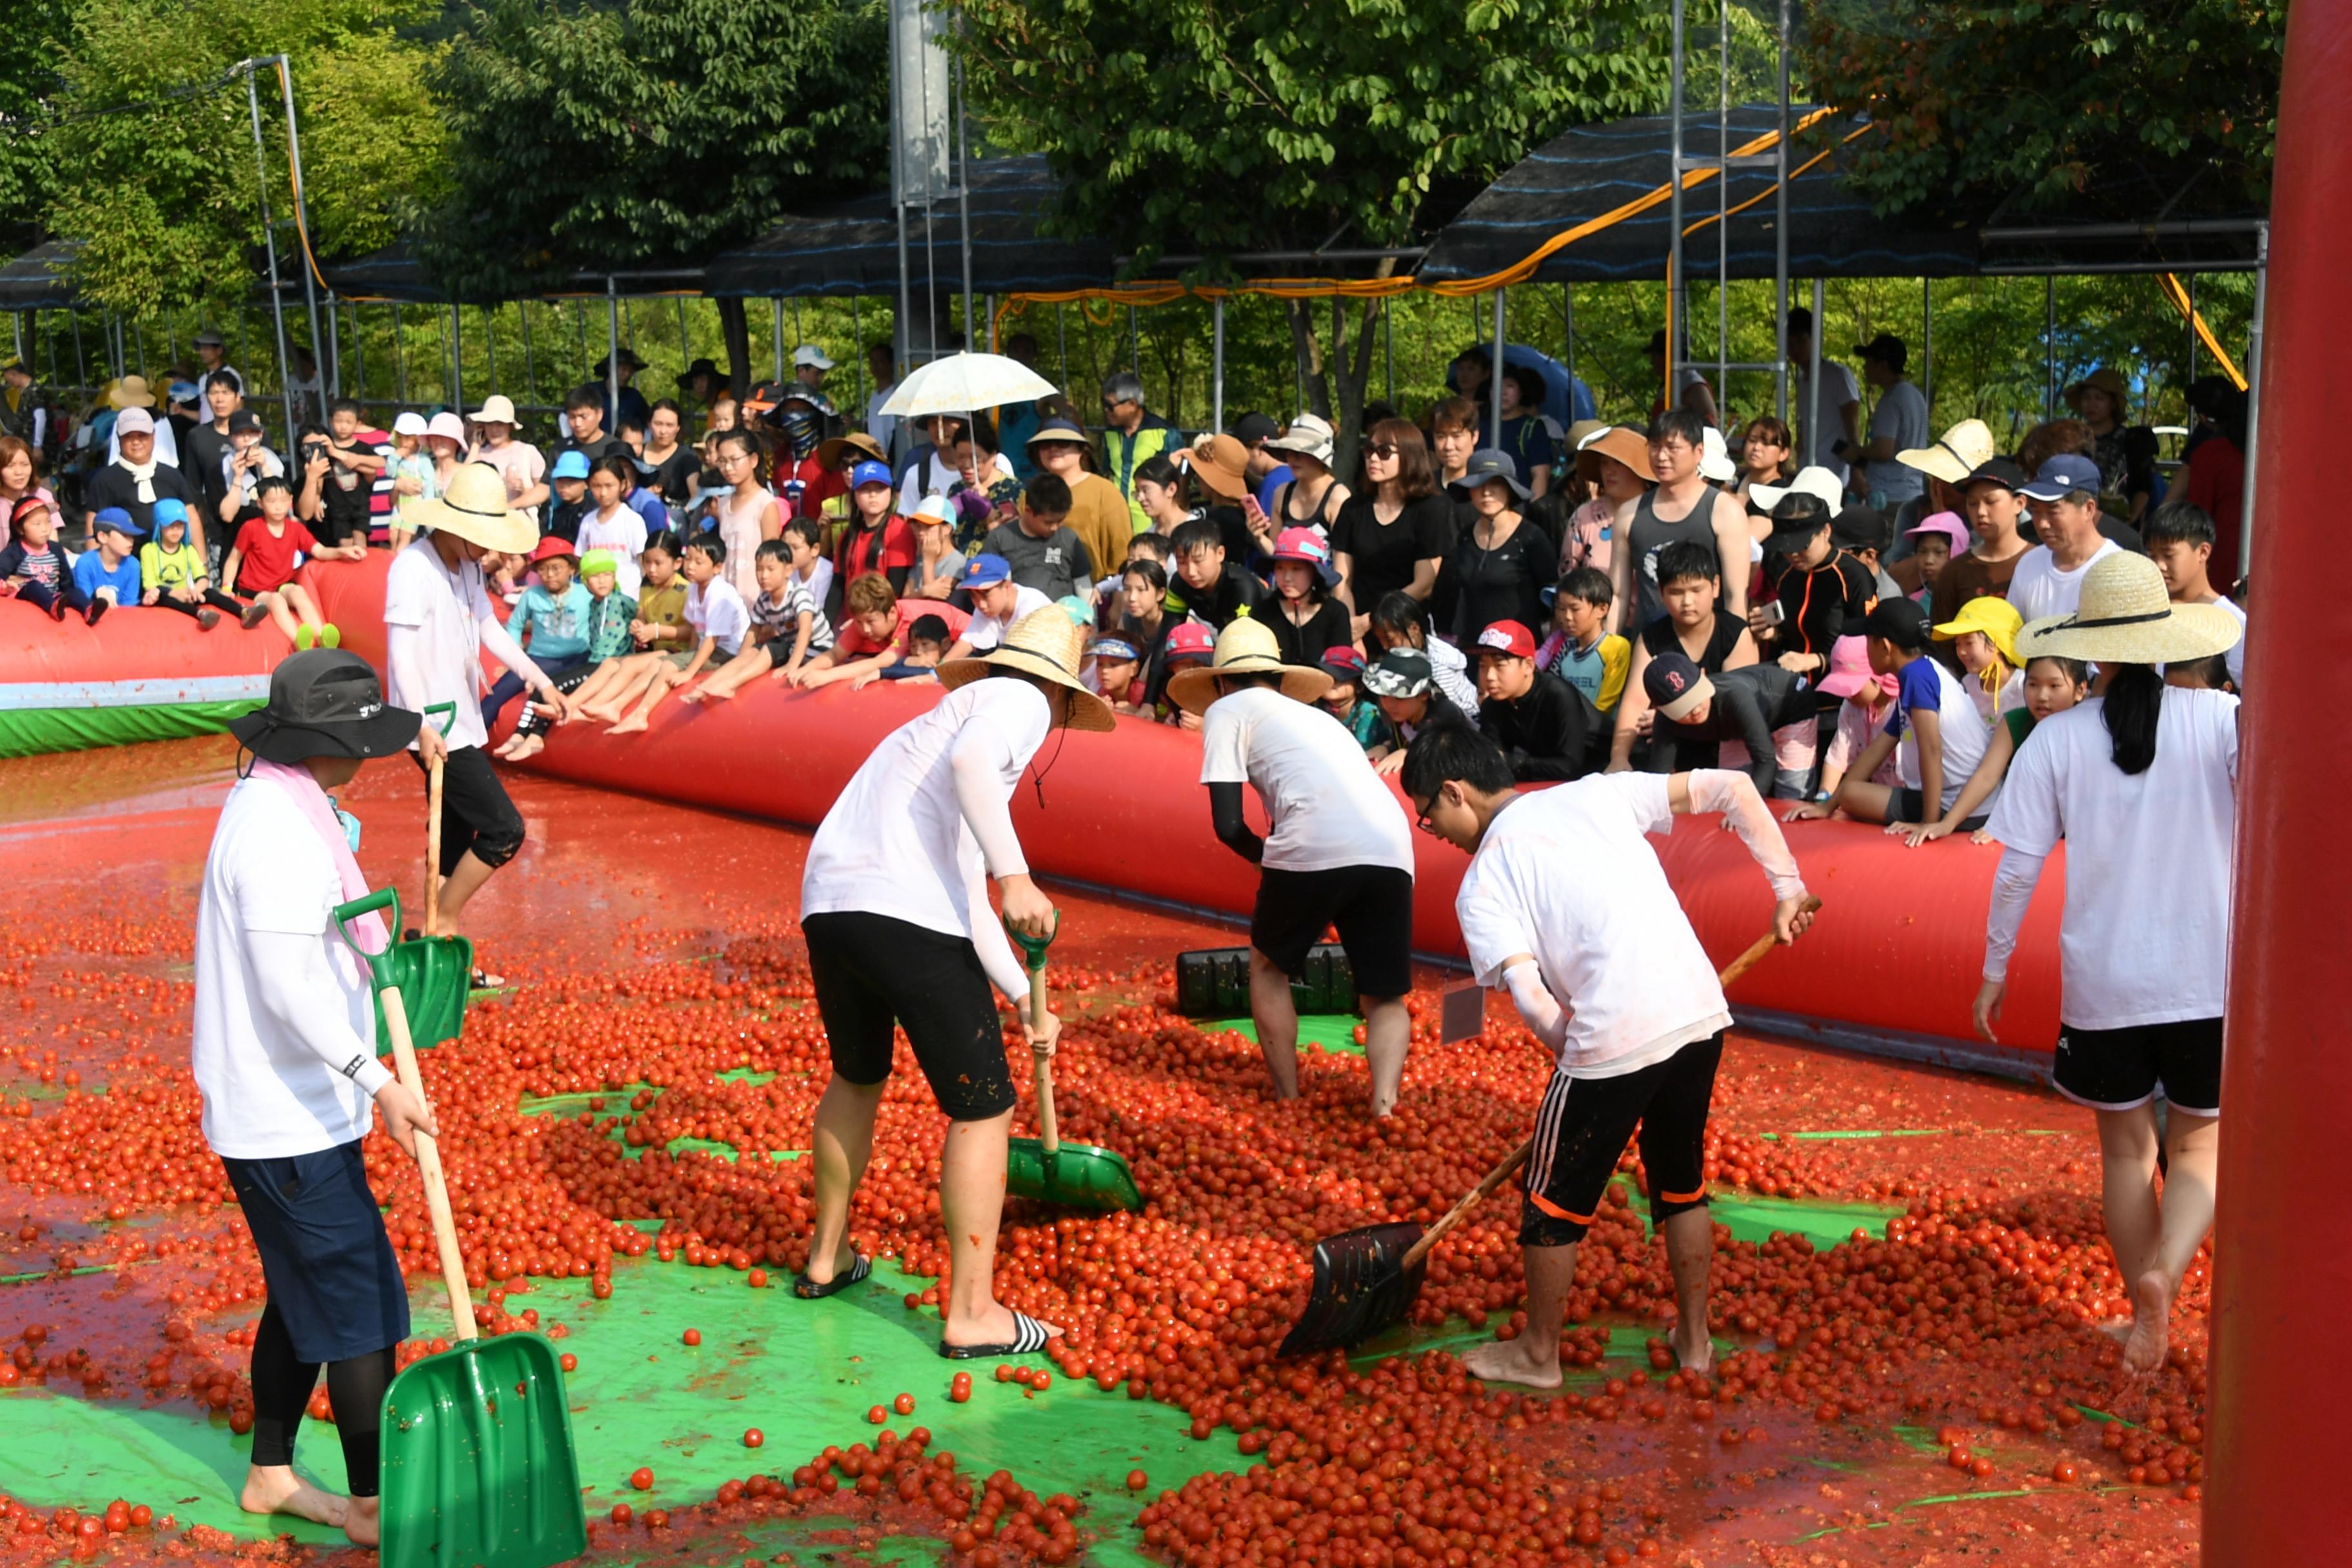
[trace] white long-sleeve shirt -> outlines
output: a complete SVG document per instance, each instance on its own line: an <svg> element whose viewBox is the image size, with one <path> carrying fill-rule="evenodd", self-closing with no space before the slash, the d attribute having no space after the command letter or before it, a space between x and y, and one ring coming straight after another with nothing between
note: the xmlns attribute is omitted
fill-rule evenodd
<svg viewBox="0 0 2352 1568"><path fill-rule="evenodd" d="M463 561L455 570L445 564L429 534L414 541L396 554L387 575L384 617L387 631L388 702L421 713L439 704L454 704L454 716L446 739L452 749L483 745L488 739L480 710L480 654L485 649L534 689L546 685L546 677L496 617L478 563ZM439 725L440 714L427 712L427 722Z"/></svg>

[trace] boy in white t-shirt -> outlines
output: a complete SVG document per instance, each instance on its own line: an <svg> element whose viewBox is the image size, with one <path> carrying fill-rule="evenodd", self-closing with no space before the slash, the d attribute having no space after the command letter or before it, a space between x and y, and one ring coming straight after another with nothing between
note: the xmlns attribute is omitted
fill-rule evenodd
<svg viewBox="0 0 2352 1568"><path fill-rule="evenodd" d="M2146 552L2161 572L2171 604L2216 605L2232 616L2242 629L2247 622L2243 609L2214 589L2210 579L2210 560L2217 537L2211 516L2192 503L2179 500L2158 507L2142 521L2141 531ZM2244 641L2242 637L2222 655L2231 687L2242 689Z"/></svg>
<svg viewBox="0 0 2352 1568"><path fill-rule="evenodd" d="M1056 920L1050 900L1034 885L1009 811L1011 794L1054 728L1110 731L1116 721L1107 705L1077 682L1080 635L1065 613L1051 606L1015 625L995 652L940 668L945 697L877 745L831 807L809 846L801 893L802 927L834 1072L815 1111L813 1159L817 1208L807 1268L793 1284L802 1300L833 1296L866 1279L871 1265L848 1241L849 1216L894 1059L894 1026L901 1028L949 1126L940 1156L940 1206L950 1258L940 1354L953 1360L1034 1353L1059 1330L1000 1303L992 1292L993 1257L1004 1195L1009 1125L1017 1101L992 984L1020 1009L1024 1035L1036 1058L1054 1055L1061 1022L1027 1016L1028 979L1002 927L1033 938L1049 936ZM991 909L985 882L993 878L1002 894L1003 927Z"/></svg>
<svg viewBox="0 0 2352 1568"><path fill-rule="evenodd" d="M1413 847L1403 816L1351 732L1315 704L1334 683L1322 670L1284 666L1272 628L1243 613L1219 633L1212 663L1170 677L1167 696L1187 712L1202 713L1202 782L1210 790L1214 832L1228 847L1263 868L1251 924L1250 984L1253 1022L1279 1100L1297 1098L1297 1016L1290 983L1304 974L1308 952L1335 922L1363 1002L1372 1115L1384 1118L1395 1109L1409 1043L1410 1025L1403 1000L1411 986ZM1257 793L1271 826L1263 838L1246 826L1242 809L1244 784Z"/></svg>
<svg viewBox="0 0 2352 1568"><path fill-rule="evenodd" d="M684 547L681 569L689 585L683 616L696 644L691 649L671 655L668 667L657 667L643 698L630 713L606 730L608 736L646 731L653 710L674 690L695 679L715 658L732 661L748 638L752 626L750 608L723 572L729 551L716 531L694 536Z"/></svg>
<svg viewBox="0 0 2352 1568"><path fill-rule="evenodd" d="M1427 731L1408 752L1402 785L1423 829L1474 856L1455 900L1460 929L1478 983L1508 990L1523 1019L1558 1060L1538 1113L1525 1174L1521 1232L1528 1323L1517 1339L1478 1345L1462 1358L1472 1376L1549 1388L1562 1382L1558 1352L1578 1249L1637 1122L1654 1223L1664 1236L1678 1299L1672 1344L1685 1371L1712 1371L1706 1289L1713 1239L1703 1172L1706 1114L1729 1016L1718 980L1644 835L1670 831L1675 814L1722 811L1768 876L1775 897L1774 933L1791 942L1811 923L1804 886L1779 827L1747 774L1727 771L1604 774L1520 795L1507 761L1492 740L1455 724Z"/></svg>
<svg viewBox="0 0 2352 1568"><path fill-rule="evenodd" d="M1927 652L1932 639L1932 618L1925 608L1906 598L1884 599L1863 623L1870 664L1874 674L1897 676L1897 693L1884 728L1848 768L1837 789L1824 800L1807 803L1787 815L1790 821L1825 817L1842 810L1853 819L1899 826L1938 821L1957 798L1986 752L1992 729L1957 676ZM1899 784L1892 788L1871 781L1890 753L1897 758ZM1984 812L1958 826L1970 834L1984 825Z"/></svg>

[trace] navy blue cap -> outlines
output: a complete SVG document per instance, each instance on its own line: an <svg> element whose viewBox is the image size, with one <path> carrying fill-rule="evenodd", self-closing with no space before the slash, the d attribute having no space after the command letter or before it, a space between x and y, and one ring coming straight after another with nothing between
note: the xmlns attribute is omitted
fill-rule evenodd
<svg viewBox="0 0 2352 1568"><path fill-rule="evenodd" d="M2031 500L2053 501L2077 491L2098 494L2103 488L2103 479L2097 465L2089 458L2074 454L2062 454L2047 459L2033 479L2016 492Z"/></svg>

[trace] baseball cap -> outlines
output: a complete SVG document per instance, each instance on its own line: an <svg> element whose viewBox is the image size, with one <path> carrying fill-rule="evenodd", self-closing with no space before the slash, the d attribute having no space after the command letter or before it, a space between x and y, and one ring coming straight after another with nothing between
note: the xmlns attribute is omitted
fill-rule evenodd
<svg viewBox="0 0 2352 1568"><path fill-rule="evenodd" d="M1331 554L1328 545L1314 530L1307 528L1288 528L1281 531L1271 556L1273 562L1288 562L1318 566L1328 565Z"/></svg>
<svg viewBox="0 0 2352 1568"><path fill-rule="evenodd" d="M1420 696L1430 690L1434 678L1427 654L1417 648L1397 647L1387 651L1366 669L1362 678L1364 688L1375 696L1406 698Z"/></svg>
<svg viewBox="0 0 2352 1568"><path fill-rule="evenodd" d="M1124 638L1110 637L1103 637L1096 639L1087 651L1098 660L1137 660L1139 656L1134 645Z"/></svg>
<svg viewBox="0 0 2352 1568"><path fill-rule="evenodd" d="M851 471L850 481L852 489L869 484L892 485L893 478L891 468L886 463L869 459L857 463Z"/></svg>
<svg viewBox="0 0 2352 1568"><path fill-rule="evenodd" d="M589 476L591 466L585 452L575 449L558 454L551 471L551 478L584 479Z"/></svg>
<svg viewBox="0 0 2352 1568"><path fill-rule="evenodd" d="M1339 645L1326 650L1318 659L1319 667L1336 681L1353 683L1360 680L1366 671L1366 664L1361 655L1352 645Z"/></svg>
<svg viewBox="0 0 2352 1568"><path fill-rule="evenodd" d="M131 407L121 410L116 418L114 431L117 437L136 434L153 434L155 426L152 416L143 407Z"/></svg>
<svg viewBox="0 0 2352 1568"><path fill-rule="evenodd" d="M1836 514L1831 524L1832 542L1839 547L1850 550L1885 550L1886 541L1886 522L1883 511L1866 505L1853 504L1846 507Z"/></svg>
<svg viewBox="0 0 2352 1568"><path fill-rule="evenodd" d="M950 503L945 496L934 491L925 495L918 504L912 515L914 521L934 523L945 523L950 521Z"/></svg>
<svg viewBox="0 0 2352 1568"><path fill-rule="evenodd" d="M2030 500L2054 502L2077 490L2096 494L2102 489L2102 476L2095 463L2077 454L2061 454L2047 459L2032 480L2017 489L2017 492Z"/></svg>
<svg viewBox="0 0 2352 1568"><path fill-rule="evenodd" d="M1842 700L1852 697L1874 681L1890 695L1894 695L1900 683L1895 676L1878 676L1868 662L1867 637L1858 634L1837 638L1832 647L1828 670L1816 688L1822 694Z"/></svg>
<svg viewBox="0 0 2352 1568"><path fill-rule="evenodd" d="M961 580L961 585L968 590L985 588L1009 581L1013 573L1009 561L999 553L983 552L973 557Z"/></svg>
<svg viewBox="0 0 2352 1568"><path fill-rule="evenodd" d="M1517 620L1503 620L1490 624L1478 636L1475 646L1480 654L1492 652L1506 657L1532 659L1536 651L1535 639L1528 627Z"/></svg>
<svg viewBox="0 0 2352 1568"><path fill-rule="evenodd" d="M1280 426L1271 416L1260 412L1253 411L1241 416L1229 426L1227 433L1249 447L1279 436Z"/></svg>
<svg viewBox="0 0 2352 1568"><path fill-rule="evenodd" d="M1643 673L1644 691L1660 718L1671 722L1680 721L1702 702L1710 700L1715 692L1710 680L1696 664L1677 648L1653 656Z"/></svg>
<svg viewBox="0 0 2352 1568"><path fill-rule="evenodd" d="M1163 644L1163 664L1181 658L1208 658L1213 654L1214 636L1206 623L1188 618L1171 631Z"/></svg>
<svg viewBox="0 0 2352 1568"><path fill-rule="evenodd" d="M264 426L257 415L250 409L240 408L230 415L227 423L227 433L231 435L245 433L263 433Z"/></svg>
<svg viewBox="0 0 2352 1568"><path fill-rule="evenodd" d="M835 368L836 362L826 355L818 346L812 343L803 343L795 349L793 358L794 367L812 367L825 371Z"/></svg>
<svg viewBox="0 0 2352 1568"><path fill-rule="evenodd" d="M145 531L134 522L127 510L121 508L109 507L97 511L93 520L94 529L100 531L111 530L131 537L143 537Z"/></svg>
<svg viewBox="0 0 2352 1568"><path fill-rule="evenodd" d="M1881 601L1865 618L1863 627L1864 637L1886 639L1904 648L1923 648L1931 641L1931 617L1927 608L1907 598L1898 597Z"/></svg>
<svg viewBox="0 0 2352 1568"><path fill-rule="evenodd" d="M1997 457L1979 465L1966 476L1961 487L1964 491L1979 483L1992 483L2016 493L2027 481L2027 478L2020 467L2008 458Z"/></svg>

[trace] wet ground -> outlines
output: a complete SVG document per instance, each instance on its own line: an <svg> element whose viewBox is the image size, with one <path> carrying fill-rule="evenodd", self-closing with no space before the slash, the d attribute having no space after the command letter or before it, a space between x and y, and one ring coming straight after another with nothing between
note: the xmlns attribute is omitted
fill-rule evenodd
<svg viewBox="0 0 2352 1568"><path fill-rule="evenodd" d="M1168 1012L1176 952L1240 940L1229 928L1070 894L1052 972L1073 1031L1059 1075L1065 1136L1122 1150L1150 1201L1141 1215L1091 1216L1014 1205L999 1269L1005 1298L1070 1330L1063 1350L1002 1384L984 1363L961 1403L935 1349L942 1245L927 1200L940 1126L903 1052L852 1235L882 1262L865 1288L814 1304L781 1289L805 1258L808 1113L826 1072L793 916L804 836L766 825L520 777L530 847L479 900L469 933L509 989L477 1002L463 1039L425 1054L472 1273L492 1330L536 1326L562 1352L593 1555L633 1561L1260 1563L2132 1563L2194 1561L2203 1418L2203 1269L2185 1294L2173 1363L2150 1384L2122 1382L2097 1323L2120 1309L2095 1219L2096 1145L2084 1115L2039 1089L1734 1037L1717 1093L1717 1376L1688 1378L1657 1350L1673 1300L1631 1161L1580 1260L1567 1390L1529 1398L1464 1381L1453 1352L1517 1328L1516 1205L1500 1196L1435 1252L1413 1326L1346 1361L1276 1362L1315 1237L1380 1219L1431 1219L1522 1136L1548 1064L1497 1006L1481 1040L1435 1042L1436 970L1424 975L1402 1116L1372 1128L1346 1019L1320 1023L1301 1101L1276 1105L1244 1033ZM194 884L228 773L230 743L203 741L0 763L0 848L13 858L0 934L0 1553L117 1559L332 1552L332 1531L242 1516L230 1500L248 1439L245 1347L261 1279L200 1132L185 1060ZM415 902L424 841L418 777L399 762L364 774L344 800L366 823L362 865ZM368 1158L426 1336L449 1332L414 1167L376 1138ZM299 1460L331 1486L342 1477L331 1427L307 1422Z"/></svg>

